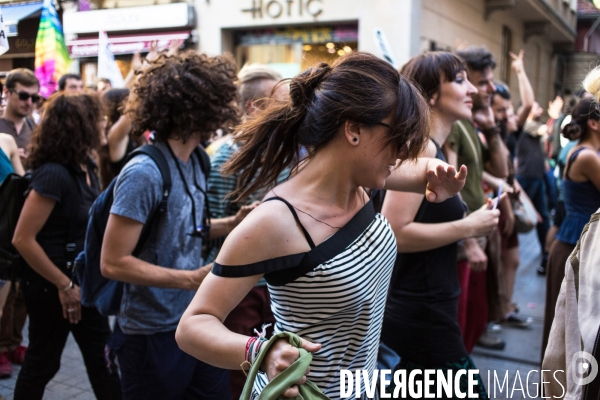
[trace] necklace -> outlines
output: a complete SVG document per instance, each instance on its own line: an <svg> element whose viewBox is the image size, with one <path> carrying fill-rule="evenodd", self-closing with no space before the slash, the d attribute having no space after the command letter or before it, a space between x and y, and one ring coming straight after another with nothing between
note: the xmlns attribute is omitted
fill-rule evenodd
<svg viewBox="0 0 600 400"><path fill-rule="evenodd" d="M310 214L298 208L290 203L289 203L294 209L308 216L314 220L325 225L333 229L341 229L341 227L339 227L333 226L327 223L316 218ZM275 190L272 190L276 197L280 197L273 191Z"/></svg>
<svg viewBox="0 0 600 400"><path fill-rule="evenodd" d="M302 213L310 217L314 220L320 223L324 224L333 229L341 229L341 227L339 227L333 226L327 223L316 218L308 213L304 211L299 209L296 207L292 205L293 208Z"/></svg>

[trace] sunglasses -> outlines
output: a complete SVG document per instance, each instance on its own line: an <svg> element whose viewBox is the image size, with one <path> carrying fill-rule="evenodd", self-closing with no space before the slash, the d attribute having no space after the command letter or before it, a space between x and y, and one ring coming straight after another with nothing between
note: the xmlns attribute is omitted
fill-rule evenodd
<svg viewBox="0 0 600 400"><path fill-rule="evenodd" d="M23 101L27 101L30 97L32 101L31 102L36 103L40 100L40 96L37 94L30 94L26 92L20 92L10 88L10 92L15 93L18 95L19 100Z"/></svg>
<svg viewBox="0 0 600 400"><path fill-rule="evenodd" d="M508 100L509 98L510 100L510 93L508 87L502 84L496 84L496 91L495 93Z"/></svg>

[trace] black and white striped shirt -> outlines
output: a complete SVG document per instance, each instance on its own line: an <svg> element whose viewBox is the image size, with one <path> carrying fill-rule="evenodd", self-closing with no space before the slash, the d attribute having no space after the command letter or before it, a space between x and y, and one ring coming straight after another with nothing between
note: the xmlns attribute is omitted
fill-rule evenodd
<svg viewBox="0 0 600 400"><path fill-rule="evenodd" d="M345 226L324 242L316 247L307 236L311 248L310 252L277 258L243 266L228 267L215 263L212 272L220 276L247 276L263 272L268 283L271 297L271 308L276 319L275 332L290 331L312 342L322 344L322 349L314 354L308 379L317 385L328 397L335 399L340 397L340 370L368 370L370 376L375 368L386 298L397 251L395 237L386 219L374 211L372 202L368 202ZM255 383L255 395L268 382L265 374L259 374Z"/></svg>

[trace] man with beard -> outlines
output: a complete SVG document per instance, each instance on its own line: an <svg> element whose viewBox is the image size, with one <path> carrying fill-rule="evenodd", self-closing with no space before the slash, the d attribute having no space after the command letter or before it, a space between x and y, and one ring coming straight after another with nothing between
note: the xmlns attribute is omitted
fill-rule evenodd
<svg viewBox="0 0 600 400"><path fill-rule="evenodd" d="M482 177L484 170L495 176L505 179L508 174L506 159L508 155L490 105L496 89L493 80L493 70L496 64L491 53L483 47L471 47L457 52L458 56L466 62L469 81L476 87L478 92L473 98L473 119L455 122L445 145L448 162L455 165L466 165L469 172L464 188L460 193L470 212L477 210L485 204L485 195L482 186ZM458 269L461 288L458 317L467 351L470 352L476 343L495 349L503 349L506 344L503 340L485 329L487 322L503 318L499 294L497 267L499 263L499 236L496 230L490 236L490 244L486 237L468 239L459 247L458 260Z"/></svg>

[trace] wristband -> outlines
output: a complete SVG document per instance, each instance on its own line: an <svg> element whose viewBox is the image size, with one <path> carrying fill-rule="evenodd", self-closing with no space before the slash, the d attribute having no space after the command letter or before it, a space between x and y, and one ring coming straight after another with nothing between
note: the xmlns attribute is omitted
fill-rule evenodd
<svg viewBox="0 0 600 400"><path fill-rule="evenodd" d="M485 135L483 136L489 137L500 133L499 130L500 129L496 126L493 127L485 129L481 129L481 132Z"/></svg>
<svg viewBox="0 0 600 400"><path fill-rule="evenodd" d="M61 292L67 292L72 289L73 289L74 285L73 281L71 280L67 287L60 289Z"/></svg>

